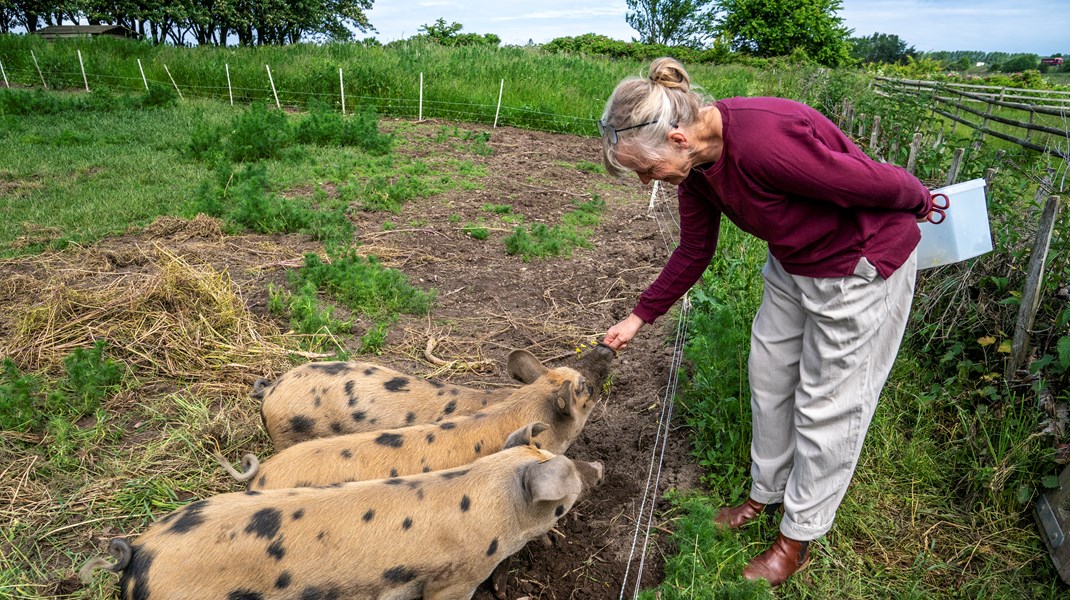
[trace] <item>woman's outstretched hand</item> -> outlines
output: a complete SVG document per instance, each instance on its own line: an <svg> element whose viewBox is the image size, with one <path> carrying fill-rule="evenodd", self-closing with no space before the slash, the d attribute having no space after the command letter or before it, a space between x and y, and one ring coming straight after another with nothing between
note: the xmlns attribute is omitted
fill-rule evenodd
<svg viewBox="0 0 1070 600"><path fill-rule="evenodd" d="M602 342L616 351L626 348L628 343L644 325L644 321L633 313L626 318L610 328Z"/></svg>

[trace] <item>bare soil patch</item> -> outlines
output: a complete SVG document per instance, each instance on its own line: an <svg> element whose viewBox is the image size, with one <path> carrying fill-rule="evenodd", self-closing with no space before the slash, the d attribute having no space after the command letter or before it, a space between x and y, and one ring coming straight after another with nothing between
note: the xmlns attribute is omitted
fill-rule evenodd
<svg viewBox="0 0 1070 600"><path fill-rule="evenodd" d="M585 167L600 162L598 140L523 130L459 124L462 129L490 132L490 156L468 153L462 158L487 167L478 190L457 190L407 203L400 214L357 211L353 216L362 250L405 273L416 286L438 290L430 315L404 318L392 328L382 355L359 357L412 373L475 386L512 385L504 368L507 352L522 347L552 365L574 354L585 343L600 341L606 329L629 313L643 288L656 276L668 255L667 224L647 211L650 189L633 180L619 181ZM616 598L620 594L626 569L634 582L641 548L632 555L634 530L645 488L672 356L673 325L667 317L641 333L614 363L611 390L568 455L605 463L605 482L558 524L549 544L532 543L513 560L507 597L555 600ZM254 318L283 333L289 326L267 312L268 283L285 284L287 270L299 267L304 252L323 252L322 246L302 236L227 236L209 222L164 219L144 230L103 241L89 248L0 262L0 314L0 337L12 335L12 316L33 302L32 293L43 285L90 286L102 279L138 281L134 275L154 265L146 258L161 251L226 273ZM575 248L569 256L524 260L507 254L502 241L514 227L483 208L485 204L508 205L528 223L559 224L563 214L597 194L607 205L590 238L590 248ZM219 410L240 429L258 427L259 416L249 400L234 401L256 378L275 376L285 365L260 364L258 372L232 372L229 385L210 388L221 395ZM700 473L691 460L686 433L676 430L669 438L656 501L667 487L688 488L698 485ZM658 584L665 554L664 524L656 521L641 580L644 588ZM444 124L431 122L415 126L417 154L448 151L435 136ZM74 578L59 551L49 584L56 593L70 592ZM482 220L490 234L486 240L475 239L464 233L463 224ZM100 530L94 530L75 551L100 554ZM423 355L429 337L439 341L434 353L454 366L433 364ZM136 394L164 394L174 386L150 382ZM73 270L58 265L77 254L83 268ZM480 600L494 598L485 585L474 596ZM463 368L487 360L490 367ZM670 191L668 211L676 212ZM358 321L354 333L370 325Z"/></svg>

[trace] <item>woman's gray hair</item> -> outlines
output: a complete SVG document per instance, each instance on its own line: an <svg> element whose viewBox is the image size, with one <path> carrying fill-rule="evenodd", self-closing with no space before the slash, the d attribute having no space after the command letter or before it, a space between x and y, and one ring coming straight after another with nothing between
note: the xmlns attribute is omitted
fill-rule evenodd
<svg viewBox="0 0 1070 600"><path fill-rule="evenodd" d="M665 57L654 60L650 65L648 77L630 77L621 81L607 100L601 121L607 132L602 138L604 164L608 173L619 177L631 172L620 164L616 155L618 145L612 142L609 129L617 130L649 122L650 124L618 133L617 138L627 137L632 147L637 147L644 156L658 160L668 142L668 132L676 126L688 125L697 120L700 107L710 100L699 92L699 88L691 83L690 77L680 62L672 58Z"/></svg>

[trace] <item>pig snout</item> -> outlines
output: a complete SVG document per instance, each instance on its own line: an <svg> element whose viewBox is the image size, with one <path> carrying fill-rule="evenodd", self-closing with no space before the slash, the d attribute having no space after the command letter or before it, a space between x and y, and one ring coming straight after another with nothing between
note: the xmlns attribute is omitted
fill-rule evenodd
<svg viewBox="0 0 1070 600"><path fill-rule="evenodd" d="M580 460L573 460L583 484L584 491L586 491L599 487L603 481L604 477L604 465L599 461L593 461L589 462Z"/></svg>
<svg viewBox="0 0 1070 600"><path fill-rule="evenodd" d="M616 351L602 343L598 343L595 347L584 354L579 358L576 364L576 368L587 376L588 381L599 387L605 382L609 375L613 361L616 356Z"/></svg>

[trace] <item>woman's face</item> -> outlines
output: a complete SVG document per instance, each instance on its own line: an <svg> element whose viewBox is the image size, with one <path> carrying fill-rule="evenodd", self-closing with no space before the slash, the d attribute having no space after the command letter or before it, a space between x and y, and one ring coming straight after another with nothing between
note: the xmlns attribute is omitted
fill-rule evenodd
<svg viewBox="0 0 1070 600"><path fill-rule="evenodd" d="M678 185L686 178L691 169L691 162L687 152L670 143L666 146L664 156L660 158L652 158L644 155L640 149L623 141L617 151L617 158L620 164L626 168L635 171L641 182L646 184L654 180L662 181Z"/></svg>

